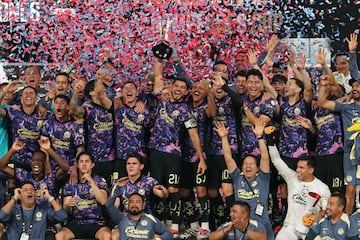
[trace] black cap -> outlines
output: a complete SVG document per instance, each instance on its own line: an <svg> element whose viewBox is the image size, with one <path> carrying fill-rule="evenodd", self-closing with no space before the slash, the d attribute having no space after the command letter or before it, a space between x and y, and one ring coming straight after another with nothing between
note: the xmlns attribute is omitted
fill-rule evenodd
<svg viewBox="0 0 360 240"><path fill-rule="evenodd" d="M349 81L349 85L352 86L352 85L355 81L360 83L360 79L351 78Z"/></svg>

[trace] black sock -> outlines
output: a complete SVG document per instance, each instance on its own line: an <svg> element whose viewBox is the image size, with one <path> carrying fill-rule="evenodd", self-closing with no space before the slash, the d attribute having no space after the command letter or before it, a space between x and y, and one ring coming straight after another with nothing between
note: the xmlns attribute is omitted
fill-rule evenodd
<svg viewBox="0 0 360 240"><path fill-rule="evenodd" d="M200 197L198 200L199 206L200 204L199 215L199 221L202 222L208 222L209 220L210 207L209 209L210 202L208 196L206 195L207 196Z"/></svg>
<svg viewBox="0 0 360 240"><path fill-rule="evenodd" d="M174 224L178 224L180 223L181 203L180 198L180 194L177 192L173 193L169 193L169 197L168 198L169 202L170 214L170 218Z"/></svg>

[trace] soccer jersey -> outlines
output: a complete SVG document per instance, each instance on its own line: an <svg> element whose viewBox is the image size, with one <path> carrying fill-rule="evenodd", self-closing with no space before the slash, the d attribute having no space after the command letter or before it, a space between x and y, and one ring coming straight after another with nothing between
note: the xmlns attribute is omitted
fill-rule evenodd
<svg viewBox="0 0 360 240"><path fill-rule="evenodd" d="M145 201L145 212L147 213L151 213L151 207L150 198L152 194L152 190L154 186L158 184L157 180L151 177L142 175L133 183L132 184L129 180L126 185L122 187L120 187L116 185L114 190L111 196L120 197L122 205L123 206L125 211L128 209L128 198L129 198L131 194L135 192L140 194L144 197Z"/></svg>
<svg viewBox="0 0 360 240"><path fill-rule="evenodd" d="M21 182L28 181L32 182L36 191L41 190L47 189L51 195L54 195L55 179L55 174L56 173L52 172L51 173L46 175L43 179L39 180L35 180L32 175L32 173L21 168L15 168L15 175L17 179ZM37 192L37 203L41 203L45 202L48 203L47 199L43 199L39 192Z"/></svg>
<svg viewBox="0 0 360 240"><path fill-rule="evenodd" d="M302 98L297 102L293 105L290 105L286 97L284 97L279 99L281 120L279 141L278 146L280 155L285 156L291 158L300 158L309 155L308 150L308 139L307 130L296 122L296 117L298 116L307 117L307 112L308 106L304 99Z"/></svg>
<svg viewBox="0 0 360 240"><path fill-rule="evenodd" d="M45 235L47 227L47 222L64 222L67 218L67 214L62 207L59 211L55 211L49 206L42 205L38 205L32 210L21 210L20 204L16 204L12 209L10 213L6 214L1 208L0 213L0 220L2 223L6 223L8 227L6 232L7 234L7 239L22 239L20 237L23 231L23 223L25 223L25 231L30 233L30 240L41 240L45 239ZM32 227L30 230L30 223L32 223Z"/></svg>
<svg viewBox="0 0 360 240"><path fill-rule="evenodd" d="M41 129L44 123L44 119L39 116L37 107L34 112L29 115L26 114L22 109L18 110L14 108L7 109L7 114L10 120L11 127L12 131L12 137L14 140L17 139L21 141L25 144L24 148L20 150L13 154L12 158L15 162L22 163L30 164L31 159L32 157L32 153L39 150L38 140L40 136Z"/></svg>
<svg viewBox="0 0 360 240"><path fill-rule="evenodd" d="M0 158L4 156L8 151L9 141L9 135L8 131L10 128L10 123L8 119L9 118L2 117L4 118L0 118L0 142L2 143L2 147L0 149Z"/></svg>
<svg viewBox="0 0 360 240"><path fill-rule="evenodd" d="M101 205L97 201L95 197L94 191L91 186L90 182L80 183L75 184L68 184L70 183L65 184L64 189L63 197L72 196L76 197L77 201L76 206L73 207L72 212L76 222L79 224L103 223L104 219L101 210ZM92 175L93 179L96 184L100 189L107 190L107 185L105 179L96 175Z"/></svg>
<svg viewBox="0 0 360 240"><path fill-rule="evenodd" d="M294 227L299 232L305 234L308 232L308 227L305 226L302 221L302 218L305 213L312 212L317 214L321 209L326 209L327 201L330 196L330 191L327 185L322 182L316 178L310 182L305 182L298 179L297 174L294 170L290 169L284 161L280 158L279 154L274 146L269 146L269 150L271 158L271 160L281 176L283 177L287 184L288 194L288 208L286 217L284 221L284 225L290 225ZM321 196L320 200L317 203L313 208L316 199L309 194L311 192L315 193Z"/></svg>
<svg viewBox="0 0 360 240"><path fill-rule="evenodd" d="M116 135L115 145L116 147L116 157L119 159L123 159L125 160L128 154L134 152L139 154L144 157L146 157L146 147L147 143L146 140L149 133L151 127L151 123L149 109L146 107L143 112L138 113L132 108L125 105L115 111Z"/></svg>
<svg viewBox="0 0 360 240"><path fill-rule="evenodd" d="M84 145L84 130L82 124L78 124L72 120L64 122L57 121L55 117L51 116L44 125L41 131L42 135L49 137L52 146L56 153L72 166L73 166L76 157L77 147ZM52 165L52 169L55 169L55 162L51 161Z"/></svg>
<svg viewBox="0 0 360 240"><path fill-rule="evenodd" d="M252 130L253 126L249 119L247 118L246 114L242 114L241 140L242 152L242 158L249 154L257 156L260 155L260 152L256 136ZM261 115L265 115L272 119L273 119L275 111L275 104L276 104L274 99L262 99L262 95L252 101L251 101L248 96L244 97L244 101L249 110L258 118Z"/></svg>
<svg viewBox="0 0 360 240"><path fill-rule="evenodd" d="M200 138L201 146L204 146L204 138L205 122L207 119L206 109L208 108L208 105L206 101L202 103L204 104L192 109L192 114L196 120L197 122L199 138ZM183 151L184 152L183 156L183 160L186 162L191 162L193 163L199 161L199 157L194 148L193 145L192 141L190 140L188 135L186 135L188 139L185 141ZM204 147L203 150L205 150Z"/></svg>
<svg viewBox="0 0 360 240"><path fill-rule="evenodd" d="M216 116L213 118L212 129L215 127L215 122L219 121L224 122L227 127L229 127L229 132L228 137L230 146L232 153L238 153L238 136L236 130L235 114L233 108L230 97L226 95L225 97L221 99L216 102ZM210 155L223 155L221 138L219 136L215 131L212 131L210 145Z"/></svg>
<svg viewBox="0 0 360 240"><path fill-rule="evenodd" d="M251 180L246 180L243 174L238 167L230 174L233 183L234 189L234 196L236 201L244 201L248 203L251 209L250 214L251 219L261 222L268 222L269 220L268 211L265 209L268 209L268 198L270 178L270 173L265 173L261 170L257 174L255 179ZM265 208L261 216L255 214L256 208L258 203L259 203Z"/></svg>
<svg viewBox="0 0 360 240"><path fill-rule="evenodd" d="M223 239L226 240L236 240L240 239L247 240L251 240L245 235L246 236L242 236L244 235L240 230L236 229L233 229L235 230L229 232ZM266 232L266 231L265 227L261 224L260 224L255 220L250 219L249 222L248 229L253 231L256 232ZM217 230L221 230L224 229L232 223L225 223L221 225Z"/></svg>
<svg viewBox="0 0 360 240"><path fill-rule="evenodd" d="M315 155L328 155L338 153L344 151L343 140L341 126L341 120L340 115L331 112L323 108L317 107L315 110L314 119L316 124L317 130L317 140L315 150Z"/></svg>
<svg viewBox="0 0 360 240"><path fill-rule="evenodd" d="M357 211L352 214L350 218L351 222L351 227L355 229L357 232L358 239L360 239L360 208L358 208Z"/></svg>
<svg viewBox="0 0 360 240"><path fill-rule="evenodd" d="M106 162L111 161L115 159L115 151L113 147L113 115L110 110L108 110L90 101L86 101L82 106L85 111L86 116L85 126L86 124L86 136L85 140L86 144L86 151L91 154L95 162Z"/></svg>
<svg viewBox="0 0 360 240"><path fill-rule="evenodd" d="M322 239L346 240L352 237L357 235L357 229L355 229L355 226L351 226L351 222L349 217L347 214L343 213L340 218L336 223L332 223L330 218L326 217L323 218L318 221L315 222L313 226L311 226L311 230L310 233L312 231Z"/></svg>
<svg viewBox="0 0 360 240"><path fill-rule="evenodd" d="M161 152L174 154L181 155L181 139L184 133L187 128L192 128L197 127L196 121L191 114L191 112L186 102L174 103L165 101L161 101L157 107L156 116L153 131L150 139L149 148Z"/></svg>
<svg viewBox="0 0 360 240"><path fill-rule="evenodd" d="M110 197L106 205L107 211L111 217L112 221L117 223L120 235L120 239L123 240L131 239L135 240L150 239L154 239L155 233L160 239L164 240L168 240L173 239L172 235L165 225L158 219L151 214L143 213L139 220L133 220L128 214L122 213L114 206L114 199L116 198Z"/></svg>

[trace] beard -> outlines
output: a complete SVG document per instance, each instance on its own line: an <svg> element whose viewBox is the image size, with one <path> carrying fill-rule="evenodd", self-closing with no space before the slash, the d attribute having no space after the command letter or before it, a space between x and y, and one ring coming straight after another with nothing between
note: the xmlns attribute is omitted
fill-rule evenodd
<svg viewBox="0 0 360 240"><path fill-rule="evenodd" d="M130 208L129 212L130 214L135 216L143 213L144 211L144 209L133 209L131 210Z"/></svg>

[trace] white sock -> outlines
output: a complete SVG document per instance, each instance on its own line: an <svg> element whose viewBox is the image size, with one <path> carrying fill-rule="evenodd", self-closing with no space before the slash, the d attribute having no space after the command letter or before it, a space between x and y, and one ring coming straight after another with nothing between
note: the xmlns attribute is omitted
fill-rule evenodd
<svg viewBox="0 0 360 240"><path fill-rule="evenodd" d="M179 225L177 224L172 223L171 226L171 228L169 229L175 230L179 230Z"/></svg>
<svg viewBox="0 0 360 240"><path fill-rule="evenodd" d="M191 222L190 227L193 229L199 229L200 227L198 222L197 221L192 223Z"/></svg>
<svg viewBox="0 0 360 240"><path fill-rule="evenodd" d="M209 222L202 222L201 224L201 228L205 229L210 231L209 226Z"/></svg>

